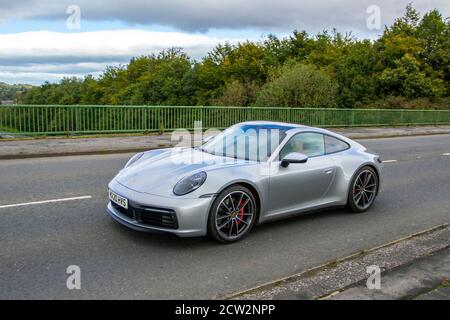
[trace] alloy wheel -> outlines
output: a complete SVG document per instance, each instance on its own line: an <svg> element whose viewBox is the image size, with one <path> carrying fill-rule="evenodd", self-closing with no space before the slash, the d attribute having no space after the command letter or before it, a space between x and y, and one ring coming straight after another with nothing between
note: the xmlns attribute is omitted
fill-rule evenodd
<svg viewBox="0 0 450 320"><path fill-rule="evenodd" d="M255 205L251 196L243 191L234 191L225 195L220 202L219 206L217 208L215 216L215 226L218 233L225 239L229 241L238 239L244 234L252 224L255 214Z"/></svg>
<svg viewBox="0 0 450 320"><path fill-rule="evenodd" d="M377 180L373 172L369 170L363 170L358 176L355 180L353 187L353 199L354 203L358 209L362 210L366 210L367 208L371 206L376 196L377 188Z"/></svg>

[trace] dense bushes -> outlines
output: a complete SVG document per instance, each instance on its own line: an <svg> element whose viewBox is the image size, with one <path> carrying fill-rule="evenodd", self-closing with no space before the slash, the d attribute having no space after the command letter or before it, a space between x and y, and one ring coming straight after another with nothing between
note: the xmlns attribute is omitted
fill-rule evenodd
<svg viewBox="0 0 450 320"><path fill-rule="evenodd" d="M337 89L338 85L327 73L311 65L306 65L299 63L288 63L276 70L276 73L263 87L258 93L256 101L256 106L263 107L301 107L305 108L322 107L333 107L336 105Z"/></svg>
<svg viewBox="0 0 450 320"><path fill-rule="evenodd" d="M260 90L260 86L254 82L243 83L237 80L236 80L226 83L222 92L218 98L212 100L212 106L246 106L251 104L255 101L257 92Z"/></svg>
<svg viewBox="0 0 450 320"><path fill-rule="evenodd" d="M361 40L335 32L324 32L312 37L303 31L295 31L289 37L281 39L271 35L260 42L246 42L233 45L227 43L219 45L200 61L193 61L179 49L164 50L161 54L133 58L128 65L120 67L109 67L98 79L88 76L83 79L64 79L58 84L43 84L17 96L18 102L32 104L119 104L148 105L217 105L313 107L330 107L334 106L350 108L380 106L417 108L440 108L449 106L450 86L450 21L443 18L439 11L435 10L429 12L422 17L409 5L404 16L385 29L381 37L375 41Z"/></svg>

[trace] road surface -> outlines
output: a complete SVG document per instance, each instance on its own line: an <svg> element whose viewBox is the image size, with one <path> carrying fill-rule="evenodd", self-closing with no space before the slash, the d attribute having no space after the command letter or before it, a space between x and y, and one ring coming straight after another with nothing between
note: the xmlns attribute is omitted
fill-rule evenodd
<svg viewBox="0 0 450 320"><path fill-rule="evenodd" d="M307 268L450 221L450 135L365 140L359 142L381 154L386 161L382 191L373 208L368 213L356 215L343 210L332 210L271 223L256 228L244 241L229 245L221 245L204 238L178 238L174 236L139 233L120 226L105 213L108 182L131 156L126 154L114 155L80 156L0 161L0 299L118 298L187 299L216 298L272 280L299 272ZM68 290L66 286L68 265L78 265L81 270L81 290ZM77 198L67 202L44 202L49 199Z"/></svg>

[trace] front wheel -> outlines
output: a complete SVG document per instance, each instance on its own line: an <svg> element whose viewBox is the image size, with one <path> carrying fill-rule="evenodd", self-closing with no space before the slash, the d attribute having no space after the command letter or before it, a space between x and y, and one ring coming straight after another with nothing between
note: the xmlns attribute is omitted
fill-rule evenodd
<svg viewBox="0 0 450 320"><path fill-rule="evenodd" d="M257 210L255 199L251 191L243 186L237 185L228 188L221 192L216 198L211 208L208 220L208 235L214 239L222 243L230 243L238 241L247 235L250 231L255 223Z"/></svg>
<svg viewBox="0 0 450 320"><path fill-rule="evenodd" d="M357 213L361 213L367 211L373 204L377 195L379 181L378 176L374 169L368 166L360 169L355 175L352 180L349 194L348 199L348 206L353 212Z"/></svg>

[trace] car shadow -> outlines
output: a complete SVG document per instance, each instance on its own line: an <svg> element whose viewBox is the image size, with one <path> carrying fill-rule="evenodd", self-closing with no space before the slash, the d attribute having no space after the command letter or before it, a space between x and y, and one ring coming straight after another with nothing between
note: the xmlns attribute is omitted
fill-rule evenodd
<svg viewBox="0 0 450 320"><path fill-rule="evenodd" d="M282 233L294 225L300 227L308 222L326 219L338 215L352 215L352 213L345 209L327 209L324 210L296 215L275 220L254 227L254 228L246 238L241 241L232 244L224 245L217 242L207 237L193 237L183 238L169 233L161 232L141 232L130 229L111 220L109 224L113 230L123 237L123 241L131 241L138 245L147 246L157 246L161 248L172 249L178 250L187 248L191 249L194 248L198 249L215 247L213 248L241 246L244 242L256 240L266 235L270 237L270 233Z"/></svg>
<svg viewBox="0 0 450 320"><path fill-rule="evenodd" d="M152 246L156 245L168 248L179 249L197 247L207 247L212 245L215 243L206 237L193 237L183 238L170 233L154 231L144 232L133 230L116 222L111 220L109 224L113 230L123 237L123 240L131 241L136 244L145 246L152 245Z"/></svg>
<svg viewBox="0 0 450 320"><path fill-rule="evenodd" d="M335 209L325 209L318 211L303 213L286 217L284 217L261 224L255 227L252 233L256 234L261 233L270 232L274 230L278 232L283 232L282 228L283 229L290 227L294 224L297 226L301 226L308 222L327 219L330 217L338 215L351 215L352 213L345 209L339 208Z"/></svg>

